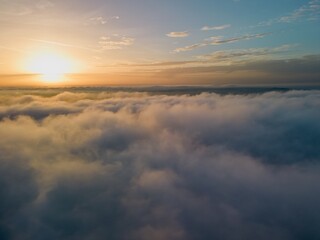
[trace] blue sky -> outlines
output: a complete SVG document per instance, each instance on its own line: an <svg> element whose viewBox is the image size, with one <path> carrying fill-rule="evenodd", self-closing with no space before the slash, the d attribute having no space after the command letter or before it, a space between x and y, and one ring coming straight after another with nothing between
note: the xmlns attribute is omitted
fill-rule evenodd
<svg viewBox="0 0 320 240"><path fill-rule="evenodd" d="M258 79L268 79L275 71L263 70L262 64L287 64L288 60L299 65L305 65L305 73L301 68L301 76L309 79L314 82L320 77L313 67L319 66L320 38L319 22L320 18L320 0L305 1L291 0L267 1L239 0L222 1L166 0L161 1L149 0L123 0L111 1L93 0L89 1L77 0L64 1L60 0L0 0L1 5L0 16L0 28L3 33L0 38L0 72L4 74L31 73L25 62L30 60L33 53L46 50L58 53L70 59L76 66L72 71L78 73L89 73L112 74L113 78L125 73L129 75L142 78L165 79L165 83L183 83L183 78L186 73L195 77L184 82L189 83L216 83L212 79L230 79L240 74L233 76L223 73L232 71L241 72L244 78L249 75ZM271 83L285 76L281 75L273 76ZM253 65L259 62L259 67ZM294 71L291 76L297 76ZM284 66L287 70L291 66Z"/></svg>

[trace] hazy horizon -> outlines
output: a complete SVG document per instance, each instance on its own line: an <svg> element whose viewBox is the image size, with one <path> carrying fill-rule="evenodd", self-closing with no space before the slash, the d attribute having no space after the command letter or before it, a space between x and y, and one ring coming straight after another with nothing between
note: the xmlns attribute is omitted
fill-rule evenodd
<svg viewBox="0 0 320 240"><path fill-rule="evenodd" d="M173 2L168 0L160 1L129 0L112 1L94 0L90 1L76 0L63 1L59 0L0 0L0 28L2 33L0 40L0 86L19 85L57 85L70 84L74 85L143 84L169 85L200 84L218 85L225 84L320 84L320 32L319 28L320 0L291 1L287 0L260 2L252 0L204 1L200 2L192 0L178 1ZM42 76L35 78L19 78L17 74L37 74ZM67 78L70 73L75 74L73 78ZM95 78L88 77L91 73Z"/></svg>

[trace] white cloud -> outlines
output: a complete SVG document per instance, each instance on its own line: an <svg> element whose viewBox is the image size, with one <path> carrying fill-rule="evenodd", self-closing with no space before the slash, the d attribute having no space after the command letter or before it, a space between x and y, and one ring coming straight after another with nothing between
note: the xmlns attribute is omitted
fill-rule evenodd
<svg viewBox="0 0 320 240"><path fill-rule="evenodd" d="M320 11L320 0L314 0L310 1L306 4L286 15L282 16L278 18L272 19L268 21L262 22L258 25L261 26L266 26L271 25L277 23L291 23L300 20L315 20L319 19Z"/></svg>
<svg viewBox="0 0 320 240"><path fill-rule="evenodd" d="M177 52L179 52L190 51L199 48L212 45L218 45L236 42L244 40L248 40L258 38L262 38L272 33L263 33L261 34L249 34L241 36L230 38L225 38L222 36L218 36L210 37L209 39L205 39L202 43L199 43L184 47L180 48L177 48L173 51Z"/></svg>
<svg viewBox="0 0 320 240"><path fill-rule="evenodd" d="M114 16L106 18L102 16L99 16L90 18L89 19L85 25L103 25L107 24L110 20L116 19L117 20L121 18L118 16Z"/></svg>
<svg viewBox="0 0 320 240"><path fill-rule="evenodd" d="M237 49L222 51L218 51L214 52L211 54L209 54L198 56L198 59L202 60L211 61L222 61L220 60L234 61L240 59L250 59L263 56L269 55L273 55L286 52L290 50L292 48L296 46L297 45L284 45L274 48L257 48L241 49Z"/></svg>
<svg viewBox="0 0 320 240"><path fill-rule="evenodd" d="M221 95L210 93L191 95L191 88L177 88L175 92L167 88L159 88L159 93L150 88L151 92L122 92L109 87L105 93L96 87L63 93L56 89L36 90L2 90L0 98L0 185L1 231L11 238L18 239L22 236L28 239L161 239L266 239L287 240L312 237L319 238L319 211L320 191L317 185L320 180L319 151L320 126L319 91L300 91L256 93L253 88L250 95L240 94L245 89L239 88L237 94ZM203 87L203 92L211 90ZM170 90L169 96L163 93Z"/></svg>
<svg viewBox="0 0 320 240"><path fill-rule="evenodd" d="M45 9L50 8L54 6L54 3L52 1L46 0L41 0L37 2L36 3L36 8L41 9Z"/></svg>
<svg viewBox="0 0 320 240"><path fill-rule="evenodd" d="M100 16L101 17L94 17L89 19L92 24L106 24L107 22L104 18Z"/></svg>
<svg viewBox="0 0 320 240"><path fill-rule="evenodd" d="M306 5L304 5L298 9L294 11L290 14L282 17L278 19L278 22L282 22L289 23L297 20L300 18L304 18L304 17L308 19L315 17L319 17L320 11L320 1L318 0L312 0Z"/></svg>
<svg viewBox="0 0 320 240"><path fill-rule="evenodd" d="M205 26L200 29L203 31L217 30L221 30L231 27L231 25L229 24L225 24L227 25L215 26Z"/></svg>
<svg viewBox="0 0 320 240"><path fill-rule="evenodd" d="M206 46L206 44L200 43L199 44L195 44L179 48L177 48L173 51L178 53L181 52L190 51L198 48Z"/></svg>
<svg viewBox="0 0 320 240"><path fill-rule="evenodd" d="M100 38L99 45L102 50L110 50L121 49L124 47L126 47L134 44L135 39L130 37L122 36L115 34L111 36L104 36Z"/></svg>
<svg viewBox="0 0 320 240"><path fill-rule="evenodd" d="M18 0L16 1L6 1L3 3L1 5L0 13L7 15L20 16L30 15L31 14L37 11L41 11L45 10L54 6L53 2L49 0L44 0L28 1Z"/></svg>
<svg viewBox="0 0 320 240"><path fill-rule="evenodd" d="M186 31L182 31L184 32L171 32L167 34L166 35L166 36L174 38L181 38L189 36L189 33Z"/></svg>
<svg viewBox="0 0 320 240"><path fill-rule="evenodd" d="M235 42L243 40L248 40L256 38L262 38L271 33L265 33L261 34L250 34L237 37L231 38L224 38L220 36L215 37L211 37L207 42L208 45L217 45L229 43Z"/></svg>

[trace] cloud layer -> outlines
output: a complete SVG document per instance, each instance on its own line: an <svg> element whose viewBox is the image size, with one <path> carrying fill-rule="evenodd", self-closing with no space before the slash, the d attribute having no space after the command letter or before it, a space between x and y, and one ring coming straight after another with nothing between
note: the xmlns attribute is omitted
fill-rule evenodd
<svg viewBox="0 0 320 240"><path fill-rule="evenodd" d="M42 93L32 92L19 93L3 92L0 98L0 239L211 239L318 239L320 235L320 222L319 211L320 191L317 185L320 179L319 159L320 117L319 109L320 91L308 91L270 92L262 94L238 95L218 95L214 93L204 93L197 95L153 95L148 93L79 91L58 93L47 91Z"/></svg>
<svg viewBox="0 0 320 240"><path fill-rule="evenodd" d="M257 38L262 38L266 36L272 34L270 33L264 33L260 34L250 34L236 37L230 38L224 38L221 36L215 36L205 40L201 43L197 43L192 45L180 48L177 48L173 51L177 52L181 52L190 51L195 49L212 45L218 45L232 43L245 40L249 40Z"/></svg>
<svg viewBox="0 0 320 240"><path fill-rule="evenodd" d="M181 32L171 32L166 34L166 36L174 38L183 38L189 36L189 33L187 31L183 31Z"/></svg>
<svg viewBox="0 0 320 240"><path fill-rule="evenodd" d="M130 46L134 44L135 39L130 37L123 36L117 35L119 34L115 34L111 36L104 36L100 38L99 44L102 50L116 50L121 49L124 47Z"/></svg>

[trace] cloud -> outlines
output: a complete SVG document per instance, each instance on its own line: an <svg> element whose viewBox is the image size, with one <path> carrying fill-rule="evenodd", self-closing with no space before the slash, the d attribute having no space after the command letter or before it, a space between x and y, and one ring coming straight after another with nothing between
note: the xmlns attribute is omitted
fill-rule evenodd
<svg viewBox="0 0 320 240"><path fill-rule="evenodd" d="M90 18L88 22L87 21L86 25L97 25L99 24L104 25L110 21L110 20L115 19L117 20L121 18L118 16L114 16L106 18L101 16L97 16L99 17L94 17Z"/></svg>
<svg viewBox="0 0 320 240"><path fill-rule="evenodd" d="M278 47L272 48L260 48L238 49L234 49L223 51L216 51L210 54L202 55L196 57L196 60L184 61L171 61L155 62L151 62L131 64L120 64L117 66L132 67L167 67L182 66L203 65L219 63L226 61L230 63L236 64L237 61L242 60L248 60L248 61L261 59L264 60L263 57L268 56L276 57L276 55L281 53L285 53L298 45L283 45Z"/></svg>
<svg viewBox="0 0 320 240"><path fill-rule="evenodd" d="M241 49L237 49L222 51L217 51L210 54L209 54L198 56L198 59L202 60L211 61L217 62L218 61L224 60L233 61L246 58L250 59L253 57L258 57L262 56L271 55L287 52L288 51L292 48L296 46L297 45L283 45L278 47L272 48L257 48Z"/></svg>
<svg viewBox="0 0 320 240"><path fill-rule="evenodd" d="M319 166L320 154L318 150L320 136L319 111L320 91L307 91L269 92L259 95L253 88L250 95L241 94L242 89L235 90L237 94L219 95L203 88L202 94L190 95L187 87L173 91L168 88L159 89L159 92L122 92L112 89L83 88L68 92L57 90L3 90L0 99L0 110L3 115L0 122L0 233L1 239L147 239L281 239L320 238L319 213L320 190L316 186L320 179ZM40 116L36 112L46 109L47 113ZM165 91L172 91L166 96Z"/></svg>
<svg viewBox="0 0 320 240"><path fill-rule="evenodd" d="M243 40L248 40L256 38L262 38L267 35L271 34L269 33L263 33L261 34L250 34L237 37L232 38L228 38L224 39L224 38L219 36L217 37L211 37L207 42L208 45L217 45L236 42Z"/></svg>
<svg viewBox="0 0 320 240"><path fill-rule="evenodd" d="M7 15L20 16L24 16L32 14L38 11L41 11L54 7L55 4L51 1L47 0L25 1L19 0L15 0L17 1L6 1L1 5L1 9L0 12L3 14Z"/></svg>
<svg viewBox="0 0 320 240"><path fill-rule="evenodd" d="M133 38L115 34L111 36L104 36L100 38L99 44L101 49L104 50L112 50L121 49L128 46L133 45L135 39Z"/></svg>
<svg viewBox="0 0 320 240"><path fill-rule="evenodd" d="M180 65L192 64L199 63L199 61L165 61L163 62L153 62L149 63L131 64L122 64L119 66L124 66L141 67L164 67Z"/></svg>
<svg viewBox="0 0 320 240"><path fill-rule="evenodd" d="M33 12L33 8L32 10L31 7L26 6L22 4L14 3L8 3L10 4L6 4L3 9L0 10L1 13L7 15L11 15L19 17L19 16L23 16L31 14Z"/></svg>
<svg viewBox="0 0 320 240"><path fill-rule="evenodd" d="M163 77L171 79L174 82L180 82L184 84L250 84L264 84L268 85L273 84L279 85L280 84L319 85L319 79L320 73L319 68L320 60L319 55L312 55L294 58L280 59L273 57L258 58L259 53L255 53L258 55L245 56L245 53L233 53L219 52L209 58L211 56L204 56L200 57L199 65L187 65L183 67L177 67L164 69L159 74Z"/></svg>
<svg viewBox="0 0 320 240"><path fill-rule="evenodd" d="M311 19L318 18L318 17L320 13L320 1L318 0L313 0L309 2L305 5L297 9L288 15L281 17L276 21L280 22L289 23L298 20L299 18L303 18L305 17L309 19L310 20Z"/></svg>
<svg viewBox="0 0 320 240"><path fill-rule="evenodd" d="M92 24L103 24L103 25L107 23L107 22L104 18L100 16L101 17L93 17L89 19Z"/></svg>
<svg viewBox="0 0 320 240"><path fill-rule="evenodd" d="M257 38L262 38L266 36L272 34L270 33L263 33L259 34L249 34L237 37L231 38L224 38L221 36L215 36L208 39L206 39L201 43L199 43L184 47L175 49L174 52L181 52L190 51L199 48L212 45L217 45L231 43L240 41L245 40L249 40Z"/></svg>
<svg viewBox="0 0 320 240"><path fill-rule="evenodd" d="M231 25L229 24L225 24L227 25L213 26L205 26L200 29L203 31L217 30L221 30L231 27Z"/></svg>
<svg viewBox="0 0 320 240"><path fill-rule="evenodd" d="M182 31L184 32L171 32L167 34L166 35L166 36L174 38L183 38L189 36L189 33L186 31Z"/></svg>
<svg viewBox="0 0 320 240"><path fill-rule="evenodd" d="M299 20L306 20L310 21L310 20L314 21L319 19L320 9L320 0L311 0L306 4L286 15L263 22L258 25L261 26L268 26L277 23L290 23L295 22Z"/></svg>
<svg viewBox="0 0 320 240"><path fill-rule="evenodd" d="M181 52L189 51L206 46L208 45L203 43L202 43L199 43L195 44L179 48L177 48L173 51L178 53Z"/></svg>
<svg viewBox="0 0 320 240"><path fill-rule="evenodd" d="M46 0L41 0L37 2L36 3L36 8L39 9L45 9L50 8L54 6L54 3L52 1Z"/></svg>

